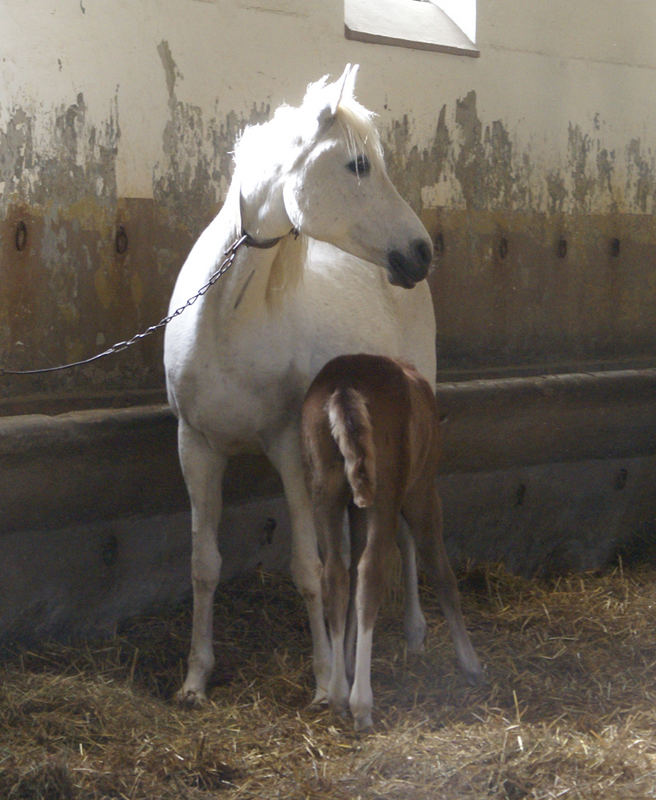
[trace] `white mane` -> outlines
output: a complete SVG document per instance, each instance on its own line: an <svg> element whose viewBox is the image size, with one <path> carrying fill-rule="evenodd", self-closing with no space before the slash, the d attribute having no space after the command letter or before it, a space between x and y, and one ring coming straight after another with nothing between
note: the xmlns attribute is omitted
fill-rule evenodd
<svg viewBox="0 0 656 800"><path fill-rule="evenodd" d="M277 153L283 167L290 168L294 161L314 146L327 129L323 129L324 110L328 108L337 88L336 84L327 82L328 75L308 85L302 104L298 106L281 105L275 112L270 121L246 127L237 141L234 152L235 162L247 163L256 158L266 140L267 160L270 164L271 152ZM352 84L348 81L340 96L333 119L341 129L351 157L364 153L374 162L383 166L383 152L379 135L374 124L375 114L364 107L354 97Z"/></svg>

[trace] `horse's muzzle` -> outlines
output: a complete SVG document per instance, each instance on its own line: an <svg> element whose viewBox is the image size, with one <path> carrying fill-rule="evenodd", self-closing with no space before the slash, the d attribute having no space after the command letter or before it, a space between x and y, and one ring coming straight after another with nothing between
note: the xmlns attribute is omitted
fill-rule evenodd
<svg viewBox="0 0 656 800"><path fill-rule="evenodd" d="M426 277L432 258L433 252L432 243L427 239L417 239L412 242L407 254L405 254L399 250L392 250L388 252L388 278L391 284L407 288L413 288L415 284Z"/></svg>

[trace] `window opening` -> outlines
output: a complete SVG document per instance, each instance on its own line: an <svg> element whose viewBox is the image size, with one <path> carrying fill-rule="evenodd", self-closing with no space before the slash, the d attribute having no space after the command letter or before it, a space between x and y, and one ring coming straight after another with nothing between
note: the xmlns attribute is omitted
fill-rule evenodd
<svg viewBox="0 0 656 800"><path fill-rule="evenodd" d="M481 55L475 45L476 27L476 0L375 0L344 0L345 38L366 42L415 48L475 57Z"/></svg>

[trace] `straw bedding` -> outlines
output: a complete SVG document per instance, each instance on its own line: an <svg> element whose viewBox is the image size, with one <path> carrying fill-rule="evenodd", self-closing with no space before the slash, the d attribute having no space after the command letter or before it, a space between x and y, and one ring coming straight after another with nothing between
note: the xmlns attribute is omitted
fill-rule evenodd
<svg viewBox="0 0 656 800"><path fill-rule="evenodd" d="M375 638L372 681L375 698L374 729L356 736L350 722L325 709L308 707L312 689L308 633L302 603L287 578L260 573L223 585L217 593L215 615L217 663L206 708L196 712L177 708L171 699L182 678L190 625L188 605L131 620L109 641L68 646L53 644L5 653L0 666L0 799L5 800L194 800L250 798L417 800L484 798L605 798L656 798L656 624L656 569L645 565L623 568L621 564L608 572L532 582L511 576L499 567L476 567L460 575L465 616L475 645L487 670L490 685L472 690L460 676L446 628L433 595L423 590L423 603L429 624L426 652L410 659L403 647L398 596L393 592L380 617Z"/></svg>

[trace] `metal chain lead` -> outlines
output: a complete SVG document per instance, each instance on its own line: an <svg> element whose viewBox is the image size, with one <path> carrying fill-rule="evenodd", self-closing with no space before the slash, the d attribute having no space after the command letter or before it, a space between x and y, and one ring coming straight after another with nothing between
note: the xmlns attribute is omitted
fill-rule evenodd
<svg viewBox="0 0 656 800"><path fill-rule="evenodd" d="M155 324L136 334L129 339L115 343L105 350L85 359L61 365L38 369L22 370L11 370L0 367L0 375L24 375L45 373L63 370L88 364L107 356L123 351L142 339L154 333L165 326L191 306L213 286L232 265L239 249L244 244L261 247L262 245L254 242L248 234L242 233L230 246L224 253L225 258L217 269L200 289L181 306ZM271 246L268 241L264 246Z"/></svg>

